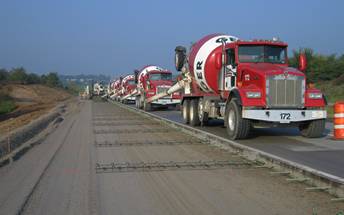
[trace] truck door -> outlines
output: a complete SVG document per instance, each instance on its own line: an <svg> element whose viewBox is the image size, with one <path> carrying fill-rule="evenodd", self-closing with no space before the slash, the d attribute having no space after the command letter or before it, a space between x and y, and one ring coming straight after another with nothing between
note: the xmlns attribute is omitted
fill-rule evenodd
<svg viewBox="0 0 344 215"><path fill-rule="evenodd" d="M227 62L225 74L225 90L229 90L234 87L235 87L236 80L236 70L237 70L235 62L235 53L234 49L228 49L226 50L227 56Z"/></svg>

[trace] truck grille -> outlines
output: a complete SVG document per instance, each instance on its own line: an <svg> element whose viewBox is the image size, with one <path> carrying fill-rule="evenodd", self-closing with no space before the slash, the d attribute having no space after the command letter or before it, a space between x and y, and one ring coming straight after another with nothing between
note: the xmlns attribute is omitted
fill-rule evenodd
<svg viewBox="0 0 344 215"><path fill-rule="evenodd" d="M305 82L303 76L297 76L288 74L286 77L283 73L282 75L268 76L266 82L266 100L268 108L301 108L304 106L304 102Z"/></svg>
<svg viewBox="0 0 344 215"><path fill-rule="evenodd" d="M157 86L156 91L157 94L165 92L171 87L167 86ZM163 98L169 98L172 96L170 95L166 96Z"/></svg>

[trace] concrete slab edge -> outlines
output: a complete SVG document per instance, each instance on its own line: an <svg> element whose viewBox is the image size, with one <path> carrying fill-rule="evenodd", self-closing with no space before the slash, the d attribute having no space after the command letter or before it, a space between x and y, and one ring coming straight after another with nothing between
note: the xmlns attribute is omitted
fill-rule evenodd
<svg viewBox="0 0 344 215"><path fill-rule="evenodd" d="M26 147L25 143L34 137L39 133L45 129L48 125L61 115L65 106L63 105L59 105L47 113L34 120L28 124L24 126L14 130L15 131L10 132L10 139L11 151L10 153L6 152L8 143L8 138L6 135L0 138L0 162L8 159L12 157L22 149Z"/></svg>

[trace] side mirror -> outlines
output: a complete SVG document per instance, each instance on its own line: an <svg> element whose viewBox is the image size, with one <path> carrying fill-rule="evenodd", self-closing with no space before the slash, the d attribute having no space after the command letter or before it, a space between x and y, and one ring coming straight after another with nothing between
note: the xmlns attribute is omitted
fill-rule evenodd
<svg viewBox="0 0 344 215"><path fill-rule="evenodd" d="M134 70L134 76L135 82L137 85L138 82L139 70Z"/></svg>
<svg viewBox="0 0 344 215"><path fill-rule="evenodd" d="M306 55L304 53L300 53L299 58L299 65L298 69L303 72L306 70L307 66L307 62Z"/></svg>
<svg viewBox="0 0 344 215"><path fill-rule="evenodd" d="M177 46L175 49L175 67L177 71L181 71L183 67L185 62L186 62L186 48L182 46Z"/></svg>

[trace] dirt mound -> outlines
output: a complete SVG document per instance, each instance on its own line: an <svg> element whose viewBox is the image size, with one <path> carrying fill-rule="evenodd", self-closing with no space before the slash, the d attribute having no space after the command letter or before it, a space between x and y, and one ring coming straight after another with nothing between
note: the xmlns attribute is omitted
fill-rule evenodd
<svg viewBox="0 0 344 215"><path fill-rule="evenodd" d="M8 95L14 99L16 105L16 109L12 112L4 115L0 115L0 136L2 136L10 130L12 130L27 124L33 120L46 113L60 102L66 100L72 96L65 91L60 89L50 88L46 86L40 85L30 85L11 84L7 85L0 86L0 93Z"/></svg>

